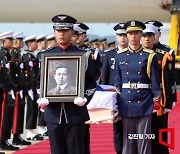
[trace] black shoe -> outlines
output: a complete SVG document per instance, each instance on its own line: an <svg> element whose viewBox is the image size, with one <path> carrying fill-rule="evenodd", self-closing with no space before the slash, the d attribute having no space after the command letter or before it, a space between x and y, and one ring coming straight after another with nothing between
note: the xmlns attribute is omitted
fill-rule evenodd
<svg viewBox="0 0 180 154"><path fill-rule="evenodd" d="M11 144L6 141L5 142L1 142L0 147L1 150L13 150L11 151L19 150L19 147L12 146Z"/></svg>
<svg viewBox="0 0 180 154"><path fill-rule="evenodd" d="M0 154L6 154L4 152L0 152Z"/></svg>
<svg viewBox="0 0 180 154"><path fill-rule="evenodd" d="M39 140L43 140L44 138L38 134L33 137L26 138L28 139L26 140L31 140L35 141Z"/></svg>
<svg viewBox="0 0 180 154"><path fill-rule="evenodd" d="M22 136L17 136L19 137L14 137L12 143L14 145L30 145L31 143L32 142L25 141L25 140L20 137Z"/></svg>

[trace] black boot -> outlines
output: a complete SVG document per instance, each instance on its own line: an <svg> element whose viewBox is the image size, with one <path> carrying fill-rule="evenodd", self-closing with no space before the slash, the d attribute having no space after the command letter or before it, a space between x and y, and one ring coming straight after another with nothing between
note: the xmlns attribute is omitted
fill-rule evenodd
<svg viewBox="0 0 180 154"><path fill-rule="evenodd" d="M11 151L19 150L19 147L15 147L11 145L8 141L9 140L2 140L0 144L0 149L3 150L13 150Z"/></svg>
<svg viewBox="0 0 180 154"><path fill-rule="evenodd" d="M25 141L20 135L16 134L15 133L12 143L14 145L30 145L31 143L32 142Z"/></svg>

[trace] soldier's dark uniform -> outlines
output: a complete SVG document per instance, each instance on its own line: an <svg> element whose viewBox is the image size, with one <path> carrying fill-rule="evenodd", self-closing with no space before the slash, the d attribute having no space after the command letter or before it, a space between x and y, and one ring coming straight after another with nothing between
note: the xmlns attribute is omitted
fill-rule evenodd
<svg viewBox="0 0 180 154"><path fill-rule="evenodd" d="M163 110L170 109L171 111L173 104L177 101L176 98L176 94L175 75L175 56L173 51L169 56L173 58L171 59L167 59L166 61L162 60L165 59L167 53L171 52L173 50L168 47L164 45L159 42L153 49L156 52L160 70L159 74L160 74L161 79L161 83L163 87L164 91L162 89L163 94L161 95L163 96L162 99L163 105L165 102L165 106L162 106ZM159 129L166 128L168 128L168 112L166 112L166 113L160 116L157 116L157 113L153 113L152 120L152 134L153 132L156 136L156 140L152 140L152 150L153 154L157 154L161 153L164 154L168 154L169 152L168 147L165 146L159 143ZM167 135L167 133L163 133L162 140L166 142L168 142ZM163 75L162 72L162 65L166 65L164 67ZM164 81L164 84L163 84L162 77Z"/></svg>
<svg viewBox="0 0 180 154"><path fill-rule="evenodd" d="M0 135L0 139L1 141L0 148L6 150L16 150L20 149L18 147L14 147L8 143L8 139L10 139L11 135L12 121L15 103L14 100L9 92L14 89L14 85L10 74L10 68L6 68L5 65L9 63L10 63L11 59L10 50L2 47L0 51L0 59L1 63L3 63L2 73L2 77L1 90L3 93L3 99L1 109L1 114Z"/></svg>
<svg viewBox="0 0 180 154"><path fill-rule="evenodd" d="M51 149L51 153L54 154L62 153L65 154L82 154L84 153L83 148L84 150L84 131L85 121L89 120L89 115L86 106L87 105L81 106L76 105L72 102L65 102L67 103L59 102L51 102L46 106L44 114L44 118L46 122L48 130L48 134L50 141ZM96 87L96 83L94 77L94 68L92 60L90 56L88 62L88 67L85 74L85 96L89 102L92 96L92 92L90 95L90 91ZM76 20L73 18L69 16L65 15L57 15L59 16L55 16L52 20L56 23L54 25L54 29L60 30L67 29L72 29L73 25L74 24ZM72 45L71 45L65 49L64 49L59 46L53 48L45 52L54 54L52 53L69 52L77 52L84 51ZM66 22L70 24L66 25ZM67 26L71 24L71 27Z"/></svg>
<svg viewBox="0 0 180 154"><path fill-rule="evenodd" d="M176 102L176 86L175 82L176 78L175 73L175 57L173 49L159 42L155 45L154 45L153 49L156 53L159 66L159 73L161 82L162 92L162 105L161 103L162 111L161 109L158 111L153 113L152 116L152 133L156 136L155 140L152 140L152 153L155 154L160 154L158 153L165 154L169 154L169 152L168 147L165 146L159 143L159 129L164 128L168 128L168 112L163 112L168 109L170 109L171 111L174 102ZM146 22L146 24L153 24L158 30L160 33L160 27L164 25L160 21L151 20ZM163 133L162 136L162 140L166 142L168 141L167 137L167 133Z"/></svg>
<svg viewBox="0 0 180 154"><path fill-rule="evenodd" d="M20 134L23 134L24 126L24 119L25 101L25 96L24 98L25 89L26 88L28 84L24 79L24 74L23 70L24 64L22 60L21 51L21 50L14 47L13 47L10 53L12 58L12 60L10 64L11 71L10 72L13 82L15 85L14 91L15 93L16 98L15 99L15 103L13 119L13 123L12 132L14 135L13 140L13 144L22 145L28 145L32 143L30 142L28 142L21 138ZM22 38L23 40L22 35L17 35L22 33L18 33L14 35L15 39L19 39L18 41L23 41L21 40ZM30 90L29 88L28 90ZM20 66L21 65L23 66Z"/></svg>
<svg viewBox="0 0 180 154"><path fill-rule="evenodd" d="M38 98L37 91L36 91L38 75L39 63L35 56L32 54L30 50L25 50L25 51L22 57L23 60L25 65L25 68L24 68L26 72L25 77L26 82L29 82L29 86L30 85L33 92L33 95L34 99L33 101L29 95L25 95L27 96L27 105L26 122L26 129L36 129L37 118L38 108L38 104L36 102ZM29 62L31 62L33 63L33 67L29 66Z"/></svg>

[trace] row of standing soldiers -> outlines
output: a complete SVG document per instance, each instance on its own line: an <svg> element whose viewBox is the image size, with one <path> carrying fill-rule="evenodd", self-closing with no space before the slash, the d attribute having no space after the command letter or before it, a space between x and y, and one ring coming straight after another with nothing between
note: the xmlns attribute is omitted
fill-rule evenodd
<svg viewBox="0 0 180 154"><path fill-rule="evenodd" d="M56 42L53 35L47 36L47 42L45 42L46 37L42 35L38 37L34 36L27 37L25 41L28 49L24 51L21 51L24 45L23 36L22 32L14 34L13 32L6 32L0 34L1 39L2 43L2 47L0 51L0 149L5 150L18 150L19 148L13 145L30 145L31 142L24 140L21 136L24 130L24 124L25 104L27 104L26 117L26 123L25 127L27 131L27 140L43 140L43 136L47 136L47 132L43 118L43 114L38 108L37 100L39 97L38 90L40 86L40 63L39 58L35 56L34 52L38 46L37 42L40 42L39 51L43 48L44 50L48 42L48 47L53 46L57 43ZM38 125L39 129L37 135L34 131L37 125L37 118L38 120ZM11 137L11 131L13 135L12 145L8 141Z"/></svg>

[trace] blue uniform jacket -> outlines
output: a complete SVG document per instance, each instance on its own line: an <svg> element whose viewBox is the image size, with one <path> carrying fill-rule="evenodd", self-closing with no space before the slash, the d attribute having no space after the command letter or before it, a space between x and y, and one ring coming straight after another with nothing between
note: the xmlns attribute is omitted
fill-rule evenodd
<svg viewBox="0 0 180 154"><path fill-rule="evenodd" d="M147 68L148 58L151 52L154 52L151 50L141 48L137 51L134 53L128 48L127 48L122 51L116 55L115 59L115 63L114 78L115 86L120 93L118 108L120 116L125 117L134 117L145 116L151 114L153 109L153 99L160 97L161 93L160 86L160 82L158 70L158 64L155 56L153 57L150 69L150 78L148 77ZM150 84L152 88L131 89L133 88L122 88L122 83L135 83Z"/></svg>
<svg viewBox="0 0 180 154"><path fill-rule="evenodd" d="M114 85L113 70L114 72L115 62L115 56L117 53L118 48L115 48L115 49L108 51L105 55L103 59L102 70L102 79L101 83L107 85Z"/></svg>

